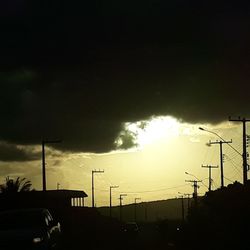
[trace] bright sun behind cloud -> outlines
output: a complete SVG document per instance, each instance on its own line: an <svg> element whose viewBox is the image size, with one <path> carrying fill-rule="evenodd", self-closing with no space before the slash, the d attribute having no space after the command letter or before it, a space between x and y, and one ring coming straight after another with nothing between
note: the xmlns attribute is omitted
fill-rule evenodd
<svg viewBox="0 0 250 250"><path fill-rule="evenodd" d="M136 135L136 142L139 147L144 146L148 144L151 144L157 141L169 139L174 138L179 136L181 124L179 123L177 119L167 116L169 117L157 117L147 121L127 124L126 129L130 131Z"/></svg>

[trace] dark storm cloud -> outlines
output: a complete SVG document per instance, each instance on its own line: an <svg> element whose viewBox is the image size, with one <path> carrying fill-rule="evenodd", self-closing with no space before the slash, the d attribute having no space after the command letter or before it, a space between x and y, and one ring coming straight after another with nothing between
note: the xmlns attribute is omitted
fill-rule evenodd
<svg viewBox="0 0 250 250"><path fill-rule="evenodd" d="M1 121L0 126L0 138L8 142L20 144L36 144L41 142L42 138L61 138L64 142L55 146L65 150L74 151L105 152L115 148L115 140L122 130L124 122L142 120L154 115L171 115L189 122L219 122L227 119L228 115L241 115L250 116L250 110L248 105L250 69L249 58L250 31L249 3L241 1L185 1L181 0L165 1L160 0L126 1L45 1L12 0L10 4L0 2L1 53L0 64L1 97L0 102Z"/></svg>
<svg viewBox="0 0 250 250"><path fill-rule="evenodd" d="M5 162L20 161L25 161L36 160L41 158L40 154L31 149L24 148L22 147L7 143L2 141L0 143L1 161Z"/></svg>

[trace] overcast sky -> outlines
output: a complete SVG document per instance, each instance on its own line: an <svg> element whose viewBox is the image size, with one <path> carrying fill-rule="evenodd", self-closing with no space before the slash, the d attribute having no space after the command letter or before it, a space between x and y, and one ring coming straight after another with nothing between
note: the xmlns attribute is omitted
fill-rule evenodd
<svg viewBox="0 0 250 250"><path fill-rule="evenodd" d="M0 62L0 77L1 87L0 110L1 115L0 132L0 160L6 163L18 161L22 162L38 160L40 156L37 147L43 139L60 139L64 142L53 146L63 152L80 153L107 153L117 149L117 137L123 138L124 143L119 144L121 148L130 148L136 144L132 135L124 128L127 122L145 121L153 116L172 116L179 120L192 124L216 124L228 120L229 115L250 117L249 101L250 57L249 45L250 39L250 3L246 1L213 1L179 0L165 1L161 0L87 1L10 0L0 2L1 53Z"/></svg>

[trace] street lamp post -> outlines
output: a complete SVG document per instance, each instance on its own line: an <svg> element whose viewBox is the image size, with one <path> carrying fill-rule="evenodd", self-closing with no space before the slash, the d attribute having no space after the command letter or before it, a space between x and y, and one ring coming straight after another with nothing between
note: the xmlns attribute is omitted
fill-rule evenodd
<svg viewBox="0 0 250 250"><path fill-rule="evenodd" d="M215 132L205 129L201 127L199 127L200 130L205 131L207 132L215 135L221 139L221 141L213 142L208 143L211 144L220 144L220 158L221 164L220 162L221 168L221 184L222 188L224 186L223 175L223 159L222 148L222 144L225 143L229 146L239 155L243 158L243 163L244 161L244 155L241 154L237 149L233 147L230 143L232 143L232 140L228 141L227 141L218 134ZM245 176L245 172L243 168L243 177ZM243 182L244 184L244 181Z"/></svg>
<svg viewBox="0 0 250 250"><path fill-rule="evenodd" d="M218 134L217 133L206 129L201 127L199 127L200 130L205 131L209 133L211 133L217 136L218 137L225 143L229 146L238 154L242 157L242 154L235 148L230 144L232 141L229 142L227 141Z"/></svg>

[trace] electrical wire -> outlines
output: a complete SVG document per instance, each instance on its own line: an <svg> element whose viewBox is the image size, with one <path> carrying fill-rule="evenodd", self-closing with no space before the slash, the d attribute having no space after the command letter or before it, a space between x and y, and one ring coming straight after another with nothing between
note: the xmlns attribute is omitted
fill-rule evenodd
<svg viewBox="0 0 250 250"><path fill-rule="evenodd" d="M152 190L140 191L129 191L127 192L127 191L123 193L149 193L164 191L167 190L174 189L190 185L191 184L185 184L183 185L182 185L171 187L159 189Z"/></svg>

